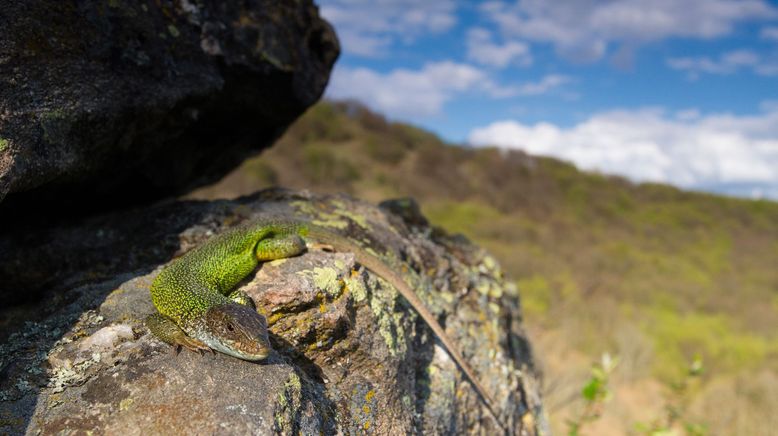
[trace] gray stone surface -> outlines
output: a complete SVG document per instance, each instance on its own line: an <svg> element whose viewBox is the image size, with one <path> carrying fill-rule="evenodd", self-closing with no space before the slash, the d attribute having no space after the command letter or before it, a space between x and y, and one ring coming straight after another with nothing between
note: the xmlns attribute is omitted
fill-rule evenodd
<svg viewBox="0 0 778 436"><path fill-rule="evenodd" d="M402 434L421 432L428 434L497 434L480 399L420 318L388 284L357 266L351 253L330 253L315 248L301 256L264 264L242 286L268 317L275 352L266 362L250 363L218 354L175 353L148 333L141 320L153 310L149 296L150 283L165 263L223 229L260 216L308 218L348 235L397 267L438 317L497 402L500 412L515 434L539 434L545 427L537 377L521 322L518 291L504 279L494 258L465 240L428 227L410 202L395 202L379 208L344 197L313 196L307 193L272 190L232 202L192 202L164 205L131 214L108 215L58 229L66 240L89 247L102 231L102 242L93 250L73 248L87 265L112 252L122 260L103 266L100 272L81 271L74 266L59 273L59 286L52 286L40 304L3 309L0 313L0 433L30 433L159 434L172 433L205 434L334 434L339 433ZM127 248L120 232L136 232L134 246ZM129 220L146 223L141 229L119 225ZM41 241L40 253L50 253ZM387 211L405 211L401 217Z"/></svg>
<svg viewBox="0 0 778 436"><path fill-rule="evenodd" d="M322 94L340 49L335 35L311 0L292 1L142 0L11 0L0 2L0 219L36 218L50 221L64 215L80 215L177 194L217 179L241 162L246 155L271 145L284 129Z"/></svg>

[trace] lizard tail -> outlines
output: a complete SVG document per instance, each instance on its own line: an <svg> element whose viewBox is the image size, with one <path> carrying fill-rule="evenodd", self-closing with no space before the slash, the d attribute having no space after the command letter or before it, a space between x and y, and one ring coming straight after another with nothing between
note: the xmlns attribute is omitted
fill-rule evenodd
<svg viewBox="0 0 778 436"><path fill-rule="evenodd" d="M309 226L308 234L312 239L331 246L337 251L354 253L357 262L381 277L397 288L398 292L402 295L419 314L443 344L449 354L464 373L503 433L507 435L507 429L502 423L495 407L492 399L478 380L475 373L464 358L456 345L451 341L441 325L405 280L382 260L366 251L347 238L335 234L330 230Z"/></svg>

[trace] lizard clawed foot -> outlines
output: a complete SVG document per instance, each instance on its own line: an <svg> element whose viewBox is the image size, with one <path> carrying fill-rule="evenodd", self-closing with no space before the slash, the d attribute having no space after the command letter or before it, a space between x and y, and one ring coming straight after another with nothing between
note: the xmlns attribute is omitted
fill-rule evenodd
<svg viewBox="0 0 778 436"><path fill-rule="evenodd" d="M201 354L206 351L214 352L213 350L200 340L190 337L174 323L171 319L167 318L160 314L156 313L151 315L146 318L145 323L153 335L172 346L174 354L178 355L182 347L194 352L198 352Z"/></svg>
<svg viewBox="0 0 778 436"><path fill-rule="evenodd" d="M186 336L180 336L175 338L176 343L170 344L172 345L171 349L174 355L178 357L183 347L190 351L195 352L202 356L207 352L214 353L214 351L199 340L193 339Z"/></svg>
<svg viewBox="0 0 778 436"><path fill-rule="evenodd" d="M212 352L213 350L202 342L196 339L191 338L186 336L176 338L178 343L177 347L183 347L191 351L196 352L202 355L206 352Z"/></svg>

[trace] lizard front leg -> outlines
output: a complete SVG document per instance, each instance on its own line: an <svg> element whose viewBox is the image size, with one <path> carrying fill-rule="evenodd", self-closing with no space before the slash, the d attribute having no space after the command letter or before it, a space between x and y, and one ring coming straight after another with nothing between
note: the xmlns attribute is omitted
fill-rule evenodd
<svg viewBox="0 0 778 436"><path fill-rule="evenodd" d="M258 242L254 252L257 259L262 262L291 257L298 255L305 251L306 247L305 242L300 236L291 233L290 235L276 236L264 239ZM236 290L228 294L228 298L237 303L251 308L256 310L256 305L252 298L248 296L244 291Z"/></svg>
<svg viewBox="0 0 778 436"><path fill-rule="evenodd" d="M177 352L181 346L195 352L212 351L210 347L198 340L190 337L182 330L178 326L174 321L159 313L155 313L148 316L145 320L145 324L154 336L166 343L172 345Z"/></svg>
<svg viewBox="0 0 778 436"><path fill-rule="evenodd" d="M306 249L306 245L304 240L301 236L294 234L286 234L264 239L258 242L255 249L255 255L258 260L263 262L292 257L302 254Z"/></svg>

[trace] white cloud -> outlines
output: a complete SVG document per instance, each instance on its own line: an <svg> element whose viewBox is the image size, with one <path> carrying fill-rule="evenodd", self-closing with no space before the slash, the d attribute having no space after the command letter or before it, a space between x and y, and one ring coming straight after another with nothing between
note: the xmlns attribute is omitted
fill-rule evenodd
<svg viewBox="0 0 778 436"><path fill-rule="evenodd" d="M714 60L708 57L688 57L672 58L668 59L667 63L671 68L679 70L687 71L691 73L730 74L734 73L740 68L746 66L752 66L758 63L759 58L753 51L745 51L732 52L722 55L718 60Z"/></svg>
<svg viewBox="0 0 778 436"><path fill-rule="evenodd" d="M322 0L320 10L322 16L333 24L341 40L344 51L357 55L371 57L380 57L385 55L395 41L409 43L421 36L428 33L436 34L448 31L456 24L456 3L452 0L438 0L430 2L422 2L410 0Z"/></svg>
<svg viewBox="0 0 778 436"><path fill-rule="evenodd" d="M418 116L438 115L445 103L459 94L472 91L479 91L491 97L498 98L515 95L514 89L501 86L492 81L485 72L473 66L449 61L427 63L420 70L396 69L384 74L365 68L336 67L330 84L327 91L328 95L334 98L352 98L367 102L370 106L391 116L404 118Z"/></svg>
<svg viewBox="0 0 778 436"><path fill-rule="evenodd" d="M540 81L527 83L520 86L517 91L517 95L537 95L544 94L552 90L572 81L570 77L563 75L555 74L551 74L543 77Z"/></svg>
<svg viewBox="0 0 778 436"><path fill-rule="evenodd" d="M359 56L375 58L381 57L388 52L386 51L393 41L389 36L382 36L363 34L353 31L346 30L337 32L339 40L342 46L351 53Z"/></svg>
<svg viewBox="0 0 778 436"><path fill-rule="evenodd" d="M701 117L701 112L696 108L690 108L675 112L676 119L683 121L690 121L698 119Z"/></svg>
<svg viewBox="0 0 778 436"><path fill-rule="evenodd" d="M778 27L766 27L762 29L761 28L760 37L763 39L774 41L778 41Z"/></svg>
<svg viewBox="0 0 778 436"><path fill-rule="evenodd" d="M497 99L521 96L532 96L547 93L573 81L572 77L556 74L552 74L542 77L538 82L529 82L516 86L502 85L494 81L486 71L472 65L447 61L426 63L421 69L415 70L400 68L384 73L363 67L356 68L336 66L327 90L327 96L337 99L355 99L366 103L373 108L395 118L406 118L439 115L445 103L460 95L474 93Z"/></svg>
<svg viewBox="0 0 778 436"><path fill-rule="evenodd" d="M728 52L723 54L717 59L712 59L709 57L689 57L671 58L667 60L667 65L676 70L686 71L690 79L696 79L703 73L725 75L734 73L743 69L748 69L759 75L769 76L778 75L778 63L764 60L760 55L753 51L744 49Z"/></svg>
<svg viewBox="0 0 778 436"><path fill-rule="evenodd" d="M529 66L532 62L532 58L528 44L517 41L509 41L502 45L495 44L492 40L492 34L488 30L481 28L474 28L469 30L467 37L467 58L481 64L501 68L505 67L512 63L522 66Z"/></svg>
<svg viewBox="0 0 778 436"><path fill-rule="evenodd" d="M491 98L502 98L526 96L535 96L549 93L575 80L571 77L566 75L556 74L549 74L534 82L525 82L519 85L500 85L490 80L485 80L480 86ZM564 97L569 100L574 100L578 98L577 94L569 92L564 94Z"/></svg>
<svg viewBox="0 0 778 436"><path fill-rule="evenodd" d="M614 111L597 114L574 126L565 128L548 123L528 125L513 121L501 121L473 130L469 136L469 142L474 145L494 145L509 148L519 148L535 154L554 156L571 161L582 168L623 175L638 181L653 181L670 183L690 188L724 191L748 195L757 187L761 192L778 197L778 104L763 104L763 112L750 116L738 116L726 114L701 115L695 111L685 111L668 116L663 110L654 108Z"/></svg>
<svg viewBox="0 0 778 436"><path fill-rule="evenodd" d="M561 8L557 2L545 0L521 0L512 4L502 1L493 1L482 4L481 10L486 18L497 25L505 37L512 37L552 43L560 54L568 58L581 61L593 61L604 57L610 44L621 44L623 48L631 49L645 43L672 37L680 37L708 39L728 35L739 22L763 20L778 16L778 10L762 0L581 0L567 3ZM621 53L620 57L629 58L628 53Z"/></svg>

